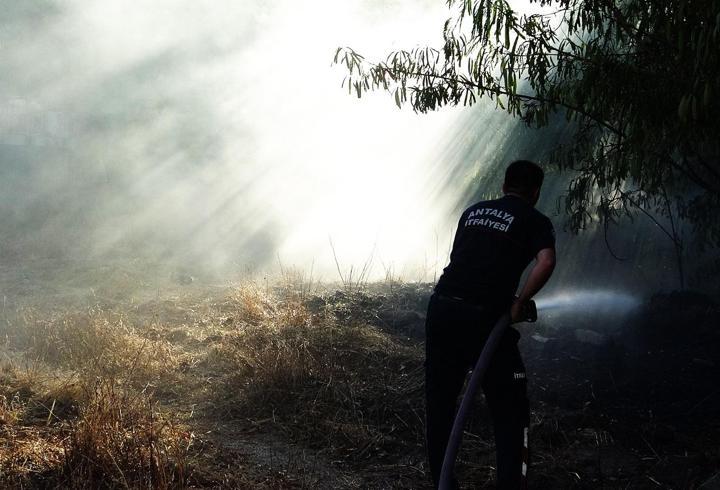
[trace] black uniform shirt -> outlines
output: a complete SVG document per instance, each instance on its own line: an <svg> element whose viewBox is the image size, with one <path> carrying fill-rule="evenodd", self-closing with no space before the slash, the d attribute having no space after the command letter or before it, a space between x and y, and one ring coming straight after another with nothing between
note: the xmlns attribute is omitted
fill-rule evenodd
<svg viewBox="0 0 720 490"><path fill-rule="evenodd" d="M449 264L444 270L434 290L441 294L461 298L477 303L492 304L503 307L509 306L516 291L523 271L540 250L555 247L555 234L550 220L531 205L517 196L506 195L499 199L476 203L462 213L454 241Z"/></svg>

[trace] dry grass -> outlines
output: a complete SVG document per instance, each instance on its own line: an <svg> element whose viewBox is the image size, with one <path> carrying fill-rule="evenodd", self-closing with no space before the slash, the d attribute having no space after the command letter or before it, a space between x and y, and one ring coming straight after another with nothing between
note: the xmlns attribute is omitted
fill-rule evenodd
<svg viewBox="0 0 720 490"><path fill-rule="evenodd" d="M42 423L49 426L60 420L76 415L76 405L83 397L82 391L78 383L78 377L72 373L58 371L38 362L28 362L23 365L19 365L14 362L5 362L0 365L0 399L4 400L4 404L7 409L12 411L16 416L9 419L22 424L35 425Z"/></svg>
<svg viewBox="0 0 720 490"><path fill-rule="evenodd" d="M238 287L230 292L229 297L235 304L238 316L245 322L253 324L259 324L267 321L271 319L276 315L278 310L275 302L258 284L250 283Z"/></svg>
<svg viewBox="0 0 720 490"><path fill-rule="evenodd" d="M0 487L5 488L21 488L48 487L53 485L47 485L54 470L61 466L63 457L62 441L63 435L62 431L12 425L1 425L0 430Z"/></svg>
<svg viewBox="0 0 720 490"><path fill-rule="evenodd" d="M20 390L13 392L3 387L3 392L0 396L0 461L0 484L3 480L16 481L23 481L29 474L42 471L51 467L59 462L61 455L61 451L58 445L60 438L52 419L48 422L38 415L38 408L43 405L41 396L31 393L24 393Z"/></svg>
<svg viewBox="0 0 720 490"><path fill-rule="evenodd" d="M418 362L414 351L372 327L342 327L330 307L311 312L306 305L314 285L303 276L288 273L274 288L248 283L211 298L174 297L154 299L138 305L120 304L69 309L32 307L18 310L0 325L8 361L0 369L0 424L6 441L0 450L0 486L92 488L178 488L190 484L283 488L293 485L295 471L281 469L269 478L231 458L178 424L191 422L193 409L217 394L217 388L233 390L233 396L214 400L227 413L243 413L241 418L262 425L270 412L275 412L273 428L315 448L329 442L342 453L367 454L391 440L399 419L388 421L388 406L402 401L412 389L406 374ZM225 463L248 469L239 475L219 467ZM298 417L315 417L308 425L298 424ZM199 456L198 447L215 458ZM416 416L407 409L403 418ZM177 416L168 416L170 406ZM385 376L375 374L389 368ZM324 436L333 433L332 441Z"/></svg>
<svg viewBox="0 0 720 490"><path fill-rule="evenodd" d="M17 361L0 374L0 421L10 442L0 454L0 485L85 488L174 488L186 485L261 488L286 488L324 479L323 462L315 469L278 465L277 461L303 460L304 448L351 465L364 461L379 465L397 464L397 454L404 454L408 466L422 460L422 355L420 345L367 324L368 319L376 318L377 297L361 291L324 291L311 277L287 269L277 282L260 284L247 282L233 288L198 290L152 297L144 302L109 302L89 307L62 305L25 307L8 316L0 328L8 355ZM287 447L288 452L266 460L262 453L247 455L217 432L218 422L230 423L233 430L281 441L275 448ZM192 430L200 434L212 429L213 437L191 436Z"/></svg>
<svg viewBox="0 0 720 490"><path fill-rule="evenodd" d="M73 488L181 488L186 484L188 473L186 461L192 440L192 435L178 426L159 412L155 403L144 393L129 394L119 389L116 383L109 380L98 380L88 401L81 409L80 416L71 426L68 437L64 444L64 455L61 475L62 483Z"/></svg>
<svg viewBox="0 0 720 490"><path fill-rule="evenodd" d="M176 372L181 358L167 341L145 338L119 314L96 307L78 311L56 311L42 312L37 309L23 309L4 322L0 331L5 339L4 355L8 360L0 366L0 422L4 443L0 448L0 487L80 488L180 488L187 482L186 457L190 448L190 435L169 418L162 415L149 390L153 386L176 379Z"/></svg>
<svg viewBox="0 0 720 490"><path fill-rule="evenodd" d="M81 394L72 378L63 377L39 364L28 364L22 367L8 361L0 365L0 463L0 485L7 487L27 487L33 480L53 471L61 465L63 454L62 441L66 433L64 421L77 414L76 407Z"/></svg>
<svg viewBox="0 0 720 490"><path fill-rule="evenodd" d="M98 378L93 385L87 385L82 377L72 374L63 375L41 364L22 367L6 362L0 368L0 481L2 487L49 488L175 488L182 487L187 477L186 462L191 440L190 434L162 415L148 393L123 391L117 383L109 379Z"/></svg>
<svg viewBox="0 0 720 490"><path fill-rule="evenodd" d="M120 379L127 383L133 383L143 386L148 383L157 383L162 377L170 374L176 369L180 359L169 343L160 339L149 339L139 334L134 327L128 324L123 315L95 307L80 312L41 312L35 309L25 309L18 314L16 319L5 327L4 331L8 346L16 350L25 351L27 357L37 360L93 378L99 376Z"/></svg>
<svg viewBox="0 0 720 490"><path fill-rule="evenodd" d="M303 304L291 300L277 302L275 308L261 317L254 317L255 323L243 325L216 348L215 361L223 364L222 370L225 374L221 408L236 417L248 419L255 425L268 425L309 446L331 450L343 455L358 457L381 456L410 441L416 446L422 442L422 422L421 357L418 346L405 344L372 326L339 324L325 315L312 315ZM243 291L243 304L253 304L253 298ZM265 304L266 298L259 295L254 301L259 305Z"/></svg>

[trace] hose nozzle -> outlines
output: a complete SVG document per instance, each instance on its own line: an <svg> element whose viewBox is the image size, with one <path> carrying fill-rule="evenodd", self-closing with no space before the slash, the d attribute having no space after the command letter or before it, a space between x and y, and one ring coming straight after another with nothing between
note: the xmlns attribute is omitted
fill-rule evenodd
<svg viewBox="0 0 720 490"><path fill-rule="evenodd" d="M525 313L526 319L524 321L532 323L537 321L538 317L537 307L534 300L529 300L526 304L525 309Z"/></svg>
<svg viewBox="0 0 720 490"><path fill-rule="evenodd" d="M537 306L534 300L529 300L524 302L522 310L522 319L518 320L512 323L528 322L532 323L537 321L538 317Z"/></svg>

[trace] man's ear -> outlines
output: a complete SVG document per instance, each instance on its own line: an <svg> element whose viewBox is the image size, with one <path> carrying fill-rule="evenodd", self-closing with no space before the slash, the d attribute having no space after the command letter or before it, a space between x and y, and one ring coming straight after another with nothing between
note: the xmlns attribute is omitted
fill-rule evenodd
<svg viewBox="0 0 720 490"><path fill-rule="evenodd" d="M537 203L538 199L539 201L540 188L538 188L534 190L533 195L533 204Z"/></svg>
<svg viewBox="0 0 720 490"><path fill-rule="evenodd" d="M504 194L508 193L507 192L506 184L504 182L502 185L502 193Z"/></svg>

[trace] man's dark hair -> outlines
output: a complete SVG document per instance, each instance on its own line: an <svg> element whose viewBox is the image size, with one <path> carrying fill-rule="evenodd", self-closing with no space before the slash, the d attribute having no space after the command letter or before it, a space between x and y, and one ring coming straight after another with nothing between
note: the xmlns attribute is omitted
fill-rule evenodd
<svg viewBox="0 0 720 490"><path fill-rule="evenodd" d="M535 163L527 160L518 160L511 163L506 170L504 183L506 192L511 192L520 194L526 196L532 196L535 191L541 188L544 178L544 173L541 167Z"/></svg>

